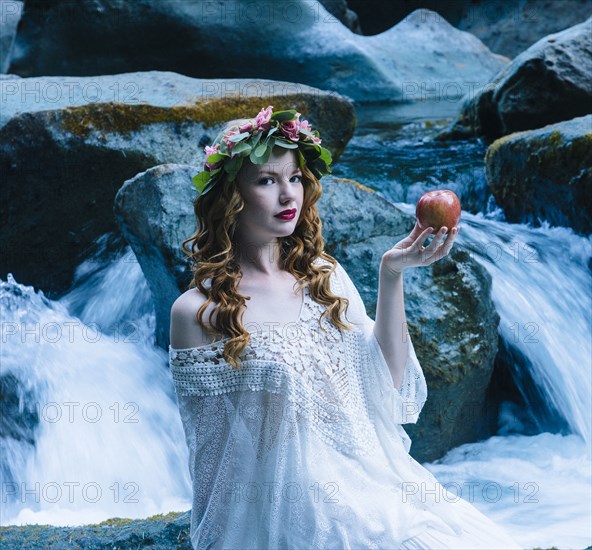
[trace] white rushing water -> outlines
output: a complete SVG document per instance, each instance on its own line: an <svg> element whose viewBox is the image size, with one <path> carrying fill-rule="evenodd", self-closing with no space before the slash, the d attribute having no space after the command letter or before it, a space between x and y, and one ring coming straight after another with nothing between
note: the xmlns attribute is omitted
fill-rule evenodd
<svg viewBox="0 0 592 550"><path fill-rule="evenodd" d="M0 297L3 321L2 348L2 376L12 374L23 384L20 388L24 408L37 412L39 418L34 447L20 439L6 437L2 442L2 525L32 523L60 525L77 525L102 521L114 517L142 518L172 511L185 511L191 507L191 487L187 463L188 457L165 352L154 345L154 317L151 295L139 266L130 252L104 266L91 259L80 266L78 284L57 303L12 280L0 283Z"/></svg>
<svg viewBox="0 0 592 550"><path fill-rule="evenodd" d="M494 520L503 525L526 547L582 549L592 545L592 442L592 280L588 265L592 252L592 239L576 235L569 229L544 225L537 229L524 224L510 224L483 216L462 212L460 232L456 243L470 250L472 256L486 268L492 277L492 298L500 317L499 332L505 341L528 360L529 376L524 384L534 383L548 406L565 421L572 433L550 433L545 431L544 420L540 422L541 434L523 436L521 417L512 404L506 401L500 412L499 434L481 442L466 444L452 450L439 460L425 466L454 493L472 502ZM398 202L398 207L410 214L415 214L412 206ZM525 387L524 391L528 394L533 388Z"/></svg>
<svg viewBox="0 0 592 550"><path fill-rule="evenodd" d="M118 517L142 518L158 513L189 510L192 501L187 462L187 452L165 351L154 346L154 316L149 289L131 251L104 262L92 258L79 267L73 289L56 303L11 279L0 283L0 298L3 320L1 357L3 377L12 374L20 382L21 414L31 408L39 413L35 447L26 440L27 430L2 442L2 524L44 523L58 525L77 525ZM565 419L572 433L549 433L541 423L541 434L521 434L521 421L509 402L502 408L500 433L488 440L459 446L437 462L425 464L449 490L472 502L494 520L505 526L524 547L584 548L591 545L591 372L591 277L587 266L592 243L567 229L531 228L463 213L462 230L457 242L469 248L493 276L493 298L499 313L501 335L528 359L531 378L554 411ZM413 212L410 206L400 204L401 209Z"/></svg>

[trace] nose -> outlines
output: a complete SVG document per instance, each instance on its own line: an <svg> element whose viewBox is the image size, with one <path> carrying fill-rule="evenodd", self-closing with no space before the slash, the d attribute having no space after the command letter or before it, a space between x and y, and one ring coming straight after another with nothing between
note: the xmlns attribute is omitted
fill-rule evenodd
<svg viewBox="0 0 592 550"><path fill-rule="evenodd" d="M282 178L280 185L280 201L283 206L290 203L295 202L297 195L297 185L289 181L289 178Z"/></svg>

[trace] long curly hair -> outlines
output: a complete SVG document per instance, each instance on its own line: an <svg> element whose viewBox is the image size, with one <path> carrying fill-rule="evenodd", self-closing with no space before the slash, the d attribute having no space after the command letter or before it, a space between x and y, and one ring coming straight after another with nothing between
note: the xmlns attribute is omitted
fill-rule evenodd
<svg viewBox="0 0 592 550"><path fill-rule="evenodd" d="M239 356L250 342L250 333L246 330L241 321L243 311L246 306L246 297L240 294L237 289L242 273L236 257L233 238L237 224L237 215L245 207L235 179L231 181L225 178L204 195L199 195L194 202L194 210L198 225L196 232L183 242L183 252L190 258L193 277L187 289L197 288L207 299L196 312L196 319L206 332L227 335L229 339L225 344L223 354L225 360L234 368L240 368ZM347 320L348 299L333 294L330 289L330 278L337 265L337 261L324 251L324 242L321 231L322 225L316 204L322 194L322 184L307 167L302 156L297 154L302 173L303 197L302 212L292 235L280 237L280 264L282 269L292 274L297 279L299 291L308 286L311 298L326 307L319 320L319 327L324 331L321 322L326 315L335 327L345 330L353 330L340 319L345 312ZM210 326L206 325L203 318L208 305L213 302L215 306L208 319ZM226 129L244 123L249 119L241 119L228 122ZM329 263L312 264L318 257ZM208 289L203 283L211 278L211 284ZM247 157L243 163L251 163Z"/></svg>

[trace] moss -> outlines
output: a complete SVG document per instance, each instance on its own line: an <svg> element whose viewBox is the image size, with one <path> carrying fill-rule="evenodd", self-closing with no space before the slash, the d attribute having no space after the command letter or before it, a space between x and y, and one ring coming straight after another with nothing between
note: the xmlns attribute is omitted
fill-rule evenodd
<svg viewBox="0 0 592 550"><path fill-rule="evenodd" d="M558 131L554 131L548 136L547 136L546 140L549 145L557 146L561 144L563 140L561 133Z"/></svg>
<svg viewBox="0 0 592 550"><path fill-rule="evenodd" d="M586 134L586 135L573 139L570 146L570 157L580 162L586 166L589 158L590 159L592 155L592 134Z"/></svg>
<svg viewBox="0 0 592 550"><path fill-rule="evenodd" d="M526 130L514 132L503 136L495 140L488 148L485 155L485 159L487 162L488 157L497 153L500 147L517 138L530 135L539 130ZM545 135L535 139L545 145L560 145L563 141L562 134L558 131L554 131L549 135ZM526 140L529 142L534 142L533 138Z"/></svg>
<svg viewBox="0 0 592 550"><path fill-rule="evenodd" d="M553 132L552 134L531 140L526 141L523 145L529 159L528 165L532 167L533 163L549 174L563 170L568 166L574 164L579 165L585 162L590 157L592 146L592 141L586 137L580 138L575 138L565 143L562 135L558 132Z"/></svg>
<svg viewBox="0 0 592 550"><path fill-rule="evenodd" d="M41 525L12 526L0 527L0 546L8 548L45 548L57 546L61 547L76 548L90 544L95 548L129 548L133 547L190 548L189 542L189 520L187 512L171 512L167 514L158 514L145 519L112 518L101 523L81 526L63 526ZM175 523L173 530L168 526ZM179 521L184 514L186 517Z"/></svg>
<svg viewBox="0 0 592 550"><path fill-rule="evenodd" d="M131 523L139 521L138 519L134 519L114 517L92 526L120 526L127 525ZM182 512L170 512L165 515L161 514L157 514L153 516L140 520L142 521L160 521L171 522L175 520Z"/></svg>
<svg viewBox="0 0 592 550"><path fill-rule="evenodd" d="M114 527L127 525L138 520L133 520L128 518L124 518L114 517L99 523L95 525L98 526L105 526Z"/></svg>
<svg viewBox="0 0 592 550"><path fill-rule="evenodd" d="M26 528L29 531L35 532L36 531L42 532L54 526L47 524L25 524L18 526L16 525L0 526L0 533L15 530Z"/></svg>
<svg viewBox="0 0 592 550"><path fill-rule="evenodd" d="M489 159L499 151L500 147L508 142L521 132L517 132L515 133L509 134L498 139L493 142L488 148L485 154L485 162L488 162Z"/></svg>
<svg viewBox="0 0 592 550"><path fill-rule="evenodd" d="M336 176L335 181L336 181L354 185L359 189L363 191L374 193L376 192L376 191L352 179L346 178L337 178Z"/></svg>
<svg viewBox="0 0 592 550"><path fill-rule="evenodd" d="M177 519L178 516L184 513L185 512L170 512L164 515L162 514L158 514L147 518L147 521L152 520L162 520L167 522L171 522Z"/></svg>
<svg viewBox="0 0 592 550"><path fill-rule="evenodd" d="M258 97L246 98L226 98L207 101L198 100L193 104L168 107L162 107L145 104L134 105L118 102L111 102L71 107L62 110L62 125L66 131L83 138L95 131L126 134L138 130L147 124L197 122L210 126L220 125L229 120L245 117L245 113L255 113L261 109L262 98ZM298 109L305 117L308 113L307 105L310 100L310 96L303 94L293 94L267 97L265 103L273 105L275 110Z"/></svg>
<svg viewBox="0 0 592 550"><path fill-rule="evenodd" d="M529 138L524 141L529 150L543 150L555 150L566 143L562 134L558 129L547 135L543 134L539 136ZM510 141L518 137L531 135L538 130L525 130L527 131L515 132L502 137L494 141L488 148L485 155L485 162L493 155L497 153L501 147ZM574 139L569 141L570 148L576 148L582 151L582 155L588 155L589 148L592 146L592 133ZM554 158L549 160L555 160Z"/></svg>

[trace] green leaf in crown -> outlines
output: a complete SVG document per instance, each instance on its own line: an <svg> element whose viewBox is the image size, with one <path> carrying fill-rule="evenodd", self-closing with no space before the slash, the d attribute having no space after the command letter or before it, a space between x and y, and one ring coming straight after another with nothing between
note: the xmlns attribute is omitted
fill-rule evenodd
<svg viewBox="0 0 592 550"><path fill-rule="evenodd" d="M210 172L207 171L203 171L192 177L192 180L199 193L202 194L210 178Z"/></svg>
<svg viewBox="0 0 592 550"><path fill-rule="evenodd" d="M317 178L332 173L331 165L332 157L330 151L322 147L319 132L312 129L307 120L300 120L300 113L293 109L273 112L272 105L260 110L256 118L242 125L233 127L218 135L212 146L205 146L206 158L203 171L191 178L200 195L205 194L221 180L224 172L230 180L234 179L242 166L244 159L248 157L253 164L259 165L267 163L275 146L297 151L300 164L305 164Z"/></svg>
<svg viewBox="0 0 592 550"><path fill-rule="evenodd" d="M274 120L280 123L295 120L299 114L296 110L288 110L284 111L280 111L276 112L272 115L271 120Z"/></svg>

